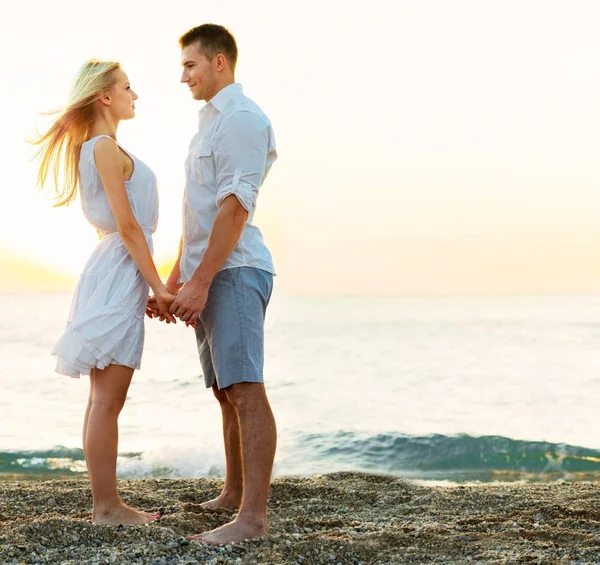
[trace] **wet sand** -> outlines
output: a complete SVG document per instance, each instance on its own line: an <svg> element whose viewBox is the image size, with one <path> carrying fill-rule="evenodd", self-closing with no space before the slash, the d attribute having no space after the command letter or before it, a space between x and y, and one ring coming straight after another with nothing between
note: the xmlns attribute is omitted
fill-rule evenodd
<svg viewBox="0 0 600 565"><path fill-rule="evenodd" d="M135 527L100 527L89 524L91 500L88 480L0 481L0 563L138 563L142 564L208 563L363 564L420 563L600 563L600 487L593 483L484 484L471 486L421 486L395 477L354 473L338 473L304 478L281 478L274 480L269 505L271 536L218 548L187 541L183 537L227 523L236 512L232 510L204 510L199 503L218 495L222 481L215 479L120 480L120 492L127 503L145 510L163 510L164 516L160 523Z"/></svg>

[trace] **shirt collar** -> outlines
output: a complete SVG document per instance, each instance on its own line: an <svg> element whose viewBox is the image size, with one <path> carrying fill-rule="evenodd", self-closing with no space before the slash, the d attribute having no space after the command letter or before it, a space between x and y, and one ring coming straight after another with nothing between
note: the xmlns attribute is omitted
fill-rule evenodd
<svg viewBox="0 0 600 565"><path fill-rule="evenodd" d="M239 83L232 83L219 91L208 103L212 104L219 112L223 112L223 111L227 105L234 96L243 92L243 86Z"/></svg>

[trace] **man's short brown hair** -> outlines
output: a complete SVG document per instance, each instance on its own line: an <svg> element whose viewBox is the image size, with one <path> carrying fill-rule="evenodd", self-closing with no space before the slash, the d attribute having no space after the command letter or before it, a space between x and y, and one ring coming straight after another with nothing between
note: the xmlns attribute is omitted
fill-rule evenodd
<svg viewBox="0 0 600 565"><path fill-rule="evenodd" d="M232 69L235 70L238 55L238 51L235 39L231 33L224 27L216 24L204 24L191 29L182 36L179 40L180 47L184 48L194 43L198 43L198 48L206 57L210 61L219 54L225 55Z"/></svg>

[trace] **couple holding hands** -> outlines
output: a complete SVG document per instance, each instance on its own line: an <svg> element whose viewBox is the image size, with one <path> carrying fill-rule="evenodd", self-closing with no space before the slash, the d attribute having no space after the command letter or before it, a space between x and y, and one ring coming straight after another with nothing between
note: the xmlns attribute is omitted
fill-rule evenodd
<svg viewBox="0 0 600 565"><path fill-rule="evenodd" d="M60 205L70 204L79 192L84 215L102 236L85 267L75 291L66 329L52 352L57 358L57 372L71 377L90 374L90 394L83 427L83 448L93 496L92 523L136 525L156 521L161 515L131 508L117 495L118 419L135 369L139 369L144 343L144 314L172 324L178 319L194 328L206 387L210 387L221 407L227 471L222 492L216 499L203 503L207 507L239 507L235 520L210 532L200 533L189 538L218 545L267 534L266 506L276 445L276 425L263 384L264 320L273 287L274 270L271 256L253 219L259 190L277 156L272 126L263 111L245 95L234 77L238 49L233 35L221 25L207 24L191 29L180 38L182 77L194 99L207 101L200 111L198 131L191 140L185 168L186 182L183 204L183 229L178 258L165 285L161 280L152 258L152 235L158 222L158 198L156 178L150 167L119 145L116 131L121 120L134 118L136 94L119 63L92 60L85 63L77 76L68 104L38 141L39 180L42 187L52 174Z"/></svg>

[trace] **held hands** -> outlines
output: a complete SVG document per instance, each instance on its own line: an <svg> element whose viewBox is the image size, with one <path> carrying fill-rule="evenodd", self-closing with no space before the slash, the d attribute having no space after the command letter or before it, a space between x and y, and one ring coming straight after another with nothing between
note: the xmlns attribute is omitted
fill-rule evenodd
<svg viewBox="0 0 600 565"><path fill-rule="evenodd" d="M171 322L176 323L175 318L179 318L189 326L196 328L199 315L205 307L208 296L208 287L194 282L190 282L184 285L177 285L177 288L168 288L167 294L161 297L155 296L149 296L146 314L151 318L157 318L161 321Z"/></svg>
<svg viewBox="0 0 600 565"><path fill-rule="evenodd" d="M197 324L198 317L204 308L208 298L209 285L205 285L194 281L190 281L182 287L169 309L169 312L183 321L188 325L192 325L195 328Z"/></svg>
<svg viewBox="0 0 600 565"><path fill-rule="evenodd" d="M176 323L174 316L169 311L169 309L176 297L174 294L165 289L164 291L155 295L149 297L146 310L146 314L151 318L156 317L163 321L167 321L167 323Z"/></svg>

